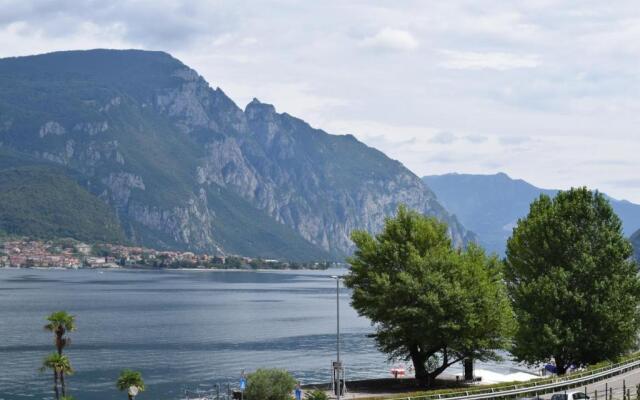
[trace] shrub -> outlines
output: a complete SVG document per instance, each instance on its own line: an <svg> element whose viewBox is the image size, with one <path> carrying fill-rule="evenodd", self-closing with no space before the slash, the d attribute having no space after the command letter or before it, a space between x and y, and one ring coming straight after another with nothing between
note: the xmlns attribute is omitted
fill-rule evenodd
<svg viewBox="0 0 640 400"><path fill-rule="evenodd" d="M287 400L291 399L291 395L296 385L296 381L290 373L284 370L276 369L258 369L257 371L248 375L247 380L247 387L245 393L247 400Z"/></svg>
<svg viewBox="0 0 640 400"><path fill-rule="evenodd" d="M316 389L314 390L306 393L305 396L305 400L329 400L329 397L324 391Z"/></svg>

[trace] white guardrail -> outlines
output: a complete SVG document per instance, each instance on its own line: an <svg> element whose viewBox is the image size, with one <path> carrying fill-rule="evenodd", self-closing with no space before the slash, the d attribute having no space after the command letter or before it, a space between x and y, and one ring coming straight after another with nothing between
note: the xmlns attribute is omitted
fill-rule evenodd
<svg viewBox="0 0 640 400"><path fill-rule="evenodd" d="M629 371L640 367L640 355L627 361L588 371L576 373L565 377L552 379L550 382L548 379L543 379L538 382L525 382L504 387L494 388L482 388L446 393L393 398L388 400L480 400L504 398L513 398L529 394L535 396L547 393L560 392L572 388L583 386L604 380L610 377L622 374Z"/></svg>

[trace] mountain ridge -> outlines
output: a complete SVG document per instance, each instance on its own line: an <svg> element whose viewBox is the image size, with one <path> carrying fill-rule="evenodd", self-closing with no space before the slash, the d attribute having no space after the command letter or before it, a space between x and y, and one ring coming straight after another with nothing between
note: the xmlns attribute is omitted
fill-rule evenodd
<svg viewBox="0 0 640 400"><path fill-rule="evenodd" d="M515 179L504 173L499 173L486 175L476 174L462 174L454 173L439 175L426 176L422 178L432 189L442 204L459 218L462 223L477 234L480 242L490 251L503 255L507 240L518 218L524 217L528 213L530 203L542 194L554 197L558 191L557 189L545 189L539 188L521 179ZM625 200L618 200L605 195L611 203L614 210L622 219L625 236L631 236L640 226L640 206Z"/></svg>
<svg viewBox="0 0 640 400"><path fill-rule="evenodd" d="M274 258L342 258L353 249L348 235L354 229L376 231L401 203L428 215L434 215L447 222L454 242L462 245L475 237L443 208L423 181L397 161L347 135L331 135L256 99L241 110L220 88L213 89L200 75L167 53L136 50L98 50L61 52L0 60L0 145L35 159L55 163L84 176L87 190L101 188L97 196L113 208L129 239L157 248L176 247L199 251L221 251Z"/></svg>

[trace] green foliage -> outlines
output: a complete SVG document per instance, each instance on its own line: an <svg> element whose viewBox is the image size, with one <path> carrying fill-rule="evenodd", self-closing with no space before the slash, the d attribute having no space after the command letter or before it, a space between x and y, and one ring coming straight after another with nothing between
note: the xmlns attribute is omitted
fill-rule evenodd
<svg viewBox="0 0 640 400"><path fill-rule="evenodd" d="M288 400L292 398L291 394L296 385L296 381L290 373L284 370L276 369L259 369L247 376L247 387L245 393L247 400Z"/></svg>
<svg viewBox="0 0 640 400"><path fill-rule="evenodd" d="M39 238L72 237L78 240L120 242L125 240L123 232L116 217L106 204L88 192L57 169L38 166L0 170L0 229L9 234L21 235Z"/></svg>
<svg viewBox="0 0 640 400"><path fill-rule="evenodd" d="M121 372L116 382L116 386L118 390L123 391L127 391L132 386L137 387L140 392L143 392L145 389L145 385L141 373L138 371L134 371L129 369L125 369L121 371Z"/></svg>
<svg viewBox="0 0 640 400"><path fill-rule="evenodd" d="M67 333L75 330L76 329L74 316L69 314L65 311L59 311L51 313L47 318L48 323L44 327L45 330L52 332L55 336L55 344L59 355L62 354L62 350L70 343L70 339L66 335Z"/></svg>
<svg viewBox="0 0 640 400"><path fill-rule="evenodd" d="M311 391L310 391L305 394L305 400L329 400L329 397L326 392L321 390L316 389Z"/></svg>
<svg viewBox="0 0 640 400"><path fill-rule="evenodd" d="M553 200L544 194L532 203L527 217L519 221L507 246L507 265L505 275L518 324L518 328L512 353L517 359L530 363L547 362L553 357L561 374L571 365L582 366L617 357L634 348L640 322L638 311L640 304L640 281L635 263L631 259L632 247L623 236L620 221L602 194L581 188L560 192Z"/></svg>
<svg viewBox="0 0 640 400"><path fill-rule="evenodd" d="M41 371L52 370L54 374L54 393L57 400L59 396L59 391L58 384L60 387L63 398L66 397L66 390L65 375L72 375L74 372L68 357L63 355L58 352L54 352L45 358L40 369Z"/></svg>
<svg viewBox="0 0 640 400"><path fill-rule="evenodd" d="M494 350L506 347L513 323L512 313L502 280L501 264L496 257L487 257L481 248L471 244L466 250L454 249L447 234L447 226L433 218L426 217L400 206L395 218L388 218L382 231L374 237L363 231L355 231L351 236L357 248L353 257L348 260L352 268L344 283L353 290L352 304L358 312L372 320L376 327L375 338L379 349L393 358L412 359L416 373L416 378L426 385L452 364L468 357L483 360L499 358Z"/></svg>
<svg viewBox="0 0 640 400"><path fill-rule="evenodd" d="M634 257L637 262L640 262L640 230L638 230L631 235L630 240L631 243L633 248Z"/></svg>
<svg viewBox="0 0 640 400"><path fill-rule="evenodd" d="M67 356L61 355L56 352L52 353L44 359L42 364L41 371L49 370L53 370L59 373L63 373L66 375L71 375L74 371L71 365L70 361Z"/></svg>

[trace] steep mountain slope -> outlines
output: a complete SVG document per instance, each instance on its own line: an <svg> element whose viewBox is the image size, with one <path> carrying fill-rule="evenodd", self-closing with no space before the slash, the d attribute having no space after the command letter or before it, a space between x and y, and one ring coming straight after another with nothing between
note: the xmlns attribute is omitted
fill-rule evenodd
<svg viewBox="0 0 640 400"><path fill-rule="evenodd" d="M5 169L0 169L0 231L11 234L43 238L60 237L72 237L80 240L93 241L124 242L125 236L112 210L102 201L88 192L56 168L37 166Z"/></svg>
<svg viewBox="0 0 640 400"><path fill-rule="evenodd" d="M400 202L427 214L438 216L450 224L452 237L460 244L473 238L435 199L433 194L421 180L396 161L348 136L330 135L286 114L276 113L274 107L254 100L242 111L219 89L213 89L197 73L164 52L94 50L65 52L0 60L0 144L37 160L50 160L84 176L87 189L95 192L114 209L130 240L153 246L229 252L278 258L304 259L342 257L352 249L349 235L352 229L377 230Z"/></svg>
<svg viewBox="0 0 640 400"><path fill-rule="evenodd" d="M554 197L558 190L540 189L520 179L513 179L503 173L492 175L450 174L435 176L426 176L422 178L436 194L440 202L451 212L457 215L462 223L478 235L480 243L490 250L501 254L505 251L506 242L519 218L523 217L528 213L530 203L543 193ZM612 207L622 220L625 234L630 235L640 227L640 206L629 202L616 200L609 197Z"/></svg>

